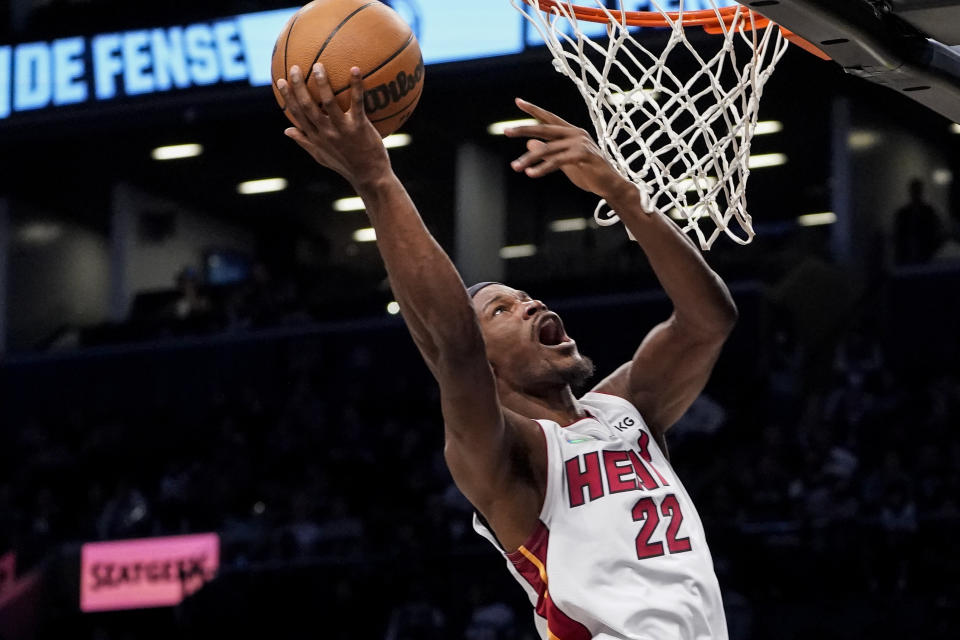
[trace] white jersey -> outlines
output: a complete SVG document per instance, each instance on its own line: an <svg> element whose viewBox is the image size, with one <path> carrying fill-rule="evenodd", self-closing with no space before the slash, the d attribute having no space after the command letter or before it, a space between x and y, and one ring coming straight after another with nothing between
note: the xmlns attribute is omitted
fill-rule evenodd
<svg viewBox="0 0 960 640"><path fill-rule="evenodd" d="M508 568L526 590L535 609L537 627L543 640L724 640L728 638L720 591L701 521L689 497L636 408L622 397L590 392L580 400L591 416L565 427L548 420L537 420L546 438L548 485L538 528L518 551L506 555ZM474 516L474 528L499 548L490 531Z"/></svg>

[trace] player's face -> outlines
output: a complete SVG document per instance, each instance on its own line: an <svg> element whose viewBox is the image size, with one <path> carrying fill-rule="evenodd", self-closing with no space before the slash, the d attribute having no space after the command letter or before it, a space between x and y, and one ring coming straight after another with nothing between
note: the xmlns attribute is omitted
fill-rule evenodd
<svg viewBox="0 0 960 640"><path fill-rule="evenodd" d="M549 310L541 301L533 299L526 293L501 284L494 284L481 289L474 298L473 302L486 345L487 356L497 376L519 389L568 384L580 382L592 373L592 364L581 356L574 341L566 333L560 317Z"/></svg>

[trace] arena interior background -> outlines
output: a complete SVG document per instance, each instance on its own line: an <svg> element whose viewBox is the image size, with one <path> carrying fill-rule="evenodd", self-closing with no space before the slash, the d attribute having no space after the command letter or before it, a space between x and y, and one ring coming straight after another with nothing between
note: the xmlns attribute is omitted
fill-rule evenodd
<svg viewBox="0 0 960 640"><path fill-rule="evenodd" d="M529 606L493 551L469 529L470 509L444 470L437 390L398 317L363 213L337 201L352 195L346 183L314 164L281 133L286 124L256 58L294 7L274 0L143 4L111 0L9 0L0 4L0 633L7 640L66 638L98 640L252 637L531 639ZM670 436L671 455L706 524L734 639L954 637L960 623L960 365L960 179L960 126L793 48L765 91L761 114L772 132L755 137L753 153L773 159L753 172L748 193L759 238L746 248L721 239L707 257L732 289L742 317L703 396ZM507 170L521 143L488 133L490 123L522 116L511 103L518 94L585 126L583 103L505 0L464 3L402 0L392 3L416 28L428 62L424 95L391 159L433 233L475 279L501 278L546 300L602 372L618 364L670 309L642 255L619 228L599 229L588 219L595 202L556 176L534 182ZM149 546L126 565L87 543L210 533L217 543L181 551ZM167 606L87 613L101 594L134 586L150 588ZM180 62L156 48L177 36L192 44ZM192 157L157 161L155 148L191 144ZM265 178L273 191L243 195L239 184Z"/></svg>

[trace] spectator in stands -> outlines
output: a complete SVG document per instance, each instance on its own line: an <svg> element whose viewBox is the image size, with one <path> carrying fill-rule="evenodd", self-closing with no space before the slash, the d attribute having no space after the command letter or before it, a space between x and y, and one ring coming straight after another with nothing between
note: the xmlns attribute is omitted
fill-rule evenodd
<svg viewBox="0 0 960 640"><path fill-rule="evenodd" d="M100 539L123 538L147 535L151 512L147 501L143 493L126 478L122 478L117 485L113 494L107 503L97 522L97 531Z"/></svg>
<svg viewBox="0 0 960 640"><path fill-rule="evenodd" d="M283 302L280 289L266 265L261 261L257 261L250 270L250 274L229 306L228 314L231 324L245 328L259 328L279 325L281 320Z"/></svg>
<svg viewBox="0 0 960 640"><path fill-rule="evenodd" d="M446 632L446 618L440 610L431 600L423 585L422 578L412 577L410 585L410 596L406 601L396 606L391 613L390 618L384 640L445 640L448 636Z"/></svg>
<svg viewBox="0 0 960 640"><path fill-rule="evenodd" d="M364 527L362 520L351 513L346 501L341 496L333 499L318 531L317 540L320 544L321 549L328 553L333 552L340 558L360 555L363 549Z"/></svg>
<svg viewBox="0 0 960 640"><path fill-rule="evenodd" d="M171 310L174 322L175 333L204 333L214 329L213 306L209 298L201 290L201 283L197 271L191 267L186 267L180 271L176 278L176 284L180 295L174 302Z"/></svg>
<svg viewBox="0 0 960 640"><path fill-rule="evenodd" d="M916 506L906 487L896 485L889 494L881 510L881 525L885 534L885 550L884 557L890 559L894 589L901 592L906 589L914 539L918 529Z"/></svg>
<svg viewBox="0 0 960 640"><path fill-rule="evenodd" d="M886 497L899 488L904 486L908 491L912 491L912 483L909 475L904 468L901 457L896 451L888 450L884 455L882 466L865 478L862 491L864 502L876 512L881 509Z"/></svg>
<svg viewBox="0 0 960 640"><path fill-rule="evenodd" d="M480 585L472 585L467 595L472 607L468 623L462 637L466 640L513 640L517 633L516 615L512 609L493 594L484 591Z"/></svg>
<svg viewBox="0 0 960 640"><path fill-rule="evenodd" d="M897 264L903 265L925 263L932 258L946 238L943 222L938 214L924 198L925 184L921 179L915 178L909 184L910 201L895 213L895 259Z"/></svg>

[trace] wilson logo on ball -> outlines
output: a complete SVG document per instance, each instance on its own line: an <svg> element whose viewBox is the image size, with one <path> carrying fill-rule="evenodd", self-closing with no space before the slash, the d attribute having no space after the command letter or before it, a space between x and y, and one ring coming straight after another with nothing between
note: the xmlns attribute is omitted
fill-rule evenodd
<svg viewBox="0 0 960 640"><path fill-rule="evenodd" d="M387 108L392 105L401 103L411 92L415 91L423 79L424 71L424 66L422 59L411 73L401 70L397 75L395 80L367 89L364 95L364 107L369 114Z"/></svg>

